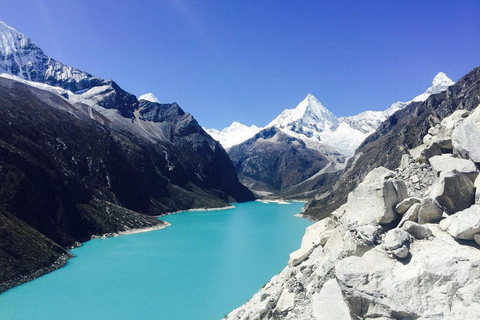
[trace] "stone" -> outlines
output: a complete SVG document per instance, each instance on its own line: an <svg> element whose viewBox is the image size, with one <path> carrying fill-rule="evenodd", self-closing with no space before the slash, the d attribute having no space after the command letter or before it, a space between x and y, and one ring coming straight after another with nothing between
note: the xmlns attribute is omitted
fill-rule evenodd
<svg viewBox="0 0 480 320"><path fill-rule="evenodd" d="M429 162L433 170L438 174L443 171L456 170L465 174L470 178L473 182L478 175L478 170L474 162L468 159L464 159L456 157L450 154L441 154L443 155L434 156L429 159Z"/></svg>
<svg viewBox="0 0 480 320"><path fill-rule="evenodd" d="M425 135L423 139L423 143L426 145L429 145L433 138L433 136L429 134L428 134L426 135Z"/></svg>
<svg viewBox="0 0 480 320"><path fill-rule="evenodd" d="M431 223L435 223L439 222L442 218L443 210L440 204L436 200L429 198L422 199L420 208L418 212L418 221L420 224Z"/></svg>
<svg viewBox="0 0 480 320"><path fill-rule="evenodd" d="M375 244L380 237L380 235L382 232L382 228L378 225L362 225L364 226L360 226L356 227L353 231L355 234L355 238L358 244L364 246L371 246L375 245Z"/></svg>
<svg viewBox="0 0 480 320"><path fill-rule="evenodd" d="M457 239L470 240L474 240L474 235L480 233L480 205L474 205L462 211L456 213L444 219L440 223L440 228L449 233L453 237Z"/></svg>
<svg viewBox="0 0 480 320"><path fill-rule="evenodd" d="M469 207L475 202L475 190L473 182L464 174L455 170L450 170L448 171L443 171L440 173L438 181L432 186L431 194L431 198L436 199L440 205L441 205L446 209L447 213L452 214L458 211L460 211Z"/></svg>
<svg viewBox="0 0 480 320"><path fill-rule="evenodd" d="M417 175L413 175L412 177L411 175L410 181L411 179L412 183L416 184L420 182L420 180Z"/></svg>
<svg viewBox="0 0 480 320"><path fill-rule="evenodd" d="M478 244L476 245L480 245L480 233L474 235L474 241Z"/></svg>
<svg viewBox="0 0 480 320"><path fill-rule="evenodd" d="M407 154L403 154L401 159L400 168L402 169L406 169L408 167L409 163L410 156Z"/></svg>
<svg viewBox="0 0 480 320"><path fill-rule="evenodd" d="M340 218L342 224L351 229L352 226L371 225L390 223L398 218L393 208L400 202L407 197L407 190L405 185L402 181L389 178L395 175L394 172L383 167L379 167L371 171L359 185L348 196L346 207Z"/></svg>
<svg viewBox="0 0 480 320"><path fill-rule="evenodd" d="M407 221L418 221L418 213L421 207L421 205L420 203L416 203L412 205L403 216L399 224L398 225L399 228L403 226Z"/></svg>
<svg viewBox="0 0 480 320"><path fill-rule="evenodd" d="M454 151L454 153L459 155L463 158L468 158L475 162L475 163L480 164L480 108L477 107L465 120L457 125L453 131L452 136L452 140Z"/></svg>
<svg viewBox="0 0 480 320"><path fill-rule="evenodd" d="M346 303L343 298L341 290L336 280L337 279L330 279L325 282L322 288L319 293L313 294L312 299L312 305L313 315L315 319L320 320L351 320L350 311Z"/></svg>
<svg viewBox="0 0 480 320"><path fill-rule="evenodd" d="M438 125L433 126L435 127L430 127L428 131L428 134L432 136L436 136L437 135L440 128L440 125L436 124Z"/></svg>
<svg viewBox="0 0 480 320"><path fill-rule="evenodd" d="M437 155L441 155L443 153L442 152L441 148L437 142L435 142L430 145L424 147L421 151L419 157L419 161L422 163L427 163L430 158Z"/></svg>
<svg viewBox="0 0 480 320"><path fill-rule="evenodd" d="M412 240L412 238L409 233L404 230L405 229L397 228L390 230L386 233L383 244L384 249L389 253L394 255L399 258L405 258L408 254L408 246Z"/></svg>
<svg viewBox="0 0 480 320"><path fill-rule="evenodd" d="M314 249L316 247L320 245L323 246L327 241L336 225L337 225L332 218L326 218L306 228L304 236L302 239L301 248L290 254L290 258L288 264L290 266L295 266L299 264L303 261L308 258L308 257Z"/></svg>
<svg viewBox="0 0 480 320"><path fill-rule="evenodd" d="M432 231L428 228L412 221L406 221L402 228L414 237L414 238L419 239L425 239L430 237L433 235Z"/></svg>
<svg viewBox="0 0 480 320"><path fill-rule="evenodd" d="M421 152L425 147L426 146L422 144L412 149L409 149L408 152L411 157L415 159L418 159L420 156Z"/></svg>
<svg viewBox="0 0 480 320"><path fill-rule="evenodd" d="M407 211L413 204L422 202L421 201L421 199L414 197L408 197L395 206L395 211L398 213L404 215Z"/></svg>
<svg viewBox="0 0 480 320"><path fill-rule="evenodd" d="M286 289L284 289L277 303L276 308L278 310L281 312L284 312L289 310L293 308L294 306L295 297L295 293L294 292L290 292Z"/></svg>
<svg viewBox="0 0 480 320"><path fill-rule="evenodd" d="M452 130L460 123L466 118L467 118L470 113L466 110L456 110L449 116L444 118L440 123L441 127L447 130Z"/></svg>
<svg viewBox="0 0 480 320"><path fill-rule="evenodd" d="M392 250L392 254L398 258L403 259L407 257L409 253L409 249L404 245L403 244L400 248Z"/></svg>

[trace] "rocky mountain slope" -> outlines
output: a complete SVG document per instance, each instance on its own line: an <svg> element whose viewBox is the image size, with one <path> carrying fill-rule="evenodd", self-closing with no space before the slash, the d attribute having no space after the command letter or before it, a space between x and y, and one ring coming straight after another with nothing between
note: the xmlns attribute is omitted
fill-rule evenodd
<svg viewBox="0 0 480 320"><path fill-rule="evenodd" d="M163 227L163 223L156 216L179 210L204 207L220 207L232 202L254 200L253 194L239 182L234 166L223 148L204 131L191 114L185 113L176 103L160 104L149 95L140 100L123 90L111 80L103 80L50 59L26 37L0 22L0 52L2 57L0 68L7 72L0 77L0 240L0 291L18 283L62 265L70 255L63 248L89 239L93 235L118 232L139 228Z"/></svg>
<svg viewBox="0 0 480 320"><path fill-rule="evenodd" d="M277 128L273 127L268 129L263 130L252 138L241 144L233 147L229 151L229 156L235 164L237 171L242 182L253 190L263 190L272 192L287 188L299 183L323 169L327 169L326 166L331 166L331 162L319 151L309 149L302 140L287 135ZM256 160L261 157L261 161Z"/></svg>
<svg viewBox="0 0 480 320"><path fill-rule="evenodd" d="M439 117L424 129L425 133L418 138L423 140L415 149L404 149L397 161L401 165L393 171L383 167L377 167L370 171L348 196L347 202L320 221L307 228L300 249L291 254L287 267L266 284L244 305L230 313L225 319L318 319L476 319L480 310L480 178L480 108L476 94L477 106L471 113L465 109L467 97L460 101L449 95L466 89L472 85L470 81L477 70L466 76L447 92L453 112L436 108L437 112L449 113L448 118ZM434 95L429 100L436 100Z"/></svg>
<svg viewBox="0 0 480 320"><path fill-rule="evenodd" d="M360 146L353 157L348 161L347 165L337 181L333 181L321 187L315 197L307 203L305 213L315 219L320 219L336 209L346 201L347 194L355 188L363 179L369 171L378 166L382 166L393 169L399 166L401 155L408 149L412 149L422 143L422 137L426 134L429 127L439 123L444 118L458 109L473 110L480 103L480 68L476 68L460 79L446 90L432 95L423 102L413 102L404 108L395 113L382 123L375 133L369 136Z"/></svg>

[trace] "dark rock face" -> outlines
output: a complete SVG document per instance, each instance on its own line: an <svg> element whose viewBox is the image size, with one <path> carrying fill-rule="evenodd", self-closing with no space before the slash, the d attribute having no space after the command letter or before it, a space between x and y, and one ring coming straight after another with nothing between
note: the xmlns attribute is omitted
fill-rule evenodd
<svg viewBox="0 0 480 320"><path fill-rule="evenodd" d="M215 207L224 206L229 202L254 200L253 194L239 182L233 165L223 148L206 134L193 117L175 104L168 105L140 103L140 114L147 120L154 122L165 122L164 129L170 133L167 139L147 140L96 114L97 121L87 116L88 112L95 113L94 109L86 111L83 105L72 105L55 94L31 87L12 80L0 79L0 204L7 213L1 217L4 225L27 225L30 238L5 244L4 239L15 239L25 234L20 228L0 228L0 234L4 256L0 258L3 267L14 271L10 258L16 252L30 261L26 269L16 274L11 272L0 274L0 284L28 271L33 272L45 267L66 253L57 243L63 246L73 245L75 241L85 241L93 235L154 226L162 224L155 216L174 211L202 207ZM56 244L38 254L43 257L38 259L17 245L27 241L37 243L41 238Z"/></svg>
<svg viewBox="0 0 480 320"><path fill-rule="evenodd" d="M343 173L337 181L323 187L316 196L306 206L306 213L312 217L318 219L326 216L346 201L347 194L355 188L371 170L381 165L392 170L399 166L402 154L406 153L408 149L414 148L422 143L422 138L428 133L428 129L438 123L444 118L459 109L471 110L477 107L480 102L480 67L477 67L459 80L445 91L431 96L424 102L412 103L394 114L381 125L377 131L368 137L356 151L355 156L350 159Z"/></svg>
<svg viewBox="0 0 480 320"><path fill-rule="evenodd" d="M15 217L0 206L0 292L23 282L34 278L62 266L71 255L63 248L39 232L23 221Z"/></svg>
<svg viewBox="0 0 480 320"><path fill-rule="evenodd" d="M244 142L229 149L228 153L234 163L241 180L248 185L258 186L262 189L276 191L285 189L293 186L312 176L326 166L330 161L318 151L307 148L304 142L300 140L289 136L281 132L278 128L272 127L261 131L252 138Z"/></svg>

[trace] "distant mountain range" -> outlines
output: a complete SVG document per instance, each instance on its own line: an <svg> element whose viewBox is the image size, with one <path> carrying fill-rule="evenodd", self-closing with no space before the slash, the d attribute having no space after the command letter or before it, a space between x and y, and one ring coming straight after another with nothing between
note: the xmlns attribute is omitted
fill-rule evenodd
<svg viewBox="0 0 480 320"><path fill-rule="evenodd" d="M213 129L205 129L214 139L218 141L227 149L251 138L263 129L273 127L278 128L288 135L300 139L313 148L324 145L335 149L347 157L351 157L358 146L366 137L377 129L379 125L395 112L403 108L411 102L425 101L430 95L443 91L454 83L445 73L441 72L434 77L431 85L425 92L406 102L396 102L384 111L365 111L357 115L338 118L320 102L317 98L310 94L293 109L286 109L277 117L264 127L258 127L254 125L249 127L236 121L229 126L221 130Z"/></svg>
<svg viewBox="0 0 480 320"><path fill-rule="evenodd" d="M425 92L406 102L396 102L384 111L366 111L357 115L337 118L334 114L322 105L311 93L293 109L286 109L276 118L263 128L254 126L248 127L237 122L222 130L206 129L209 134L226 148L236 167L240 178L242 182L260 194L278 193L279 191L294 187L306 180L323 173L329 173L343 169L347 160L353 155L362 142L380 126L389 116L413 102L425 101L432 94L439 93L455 83L441 71L434 78L431 85ZM303 158L297 159L300 153ZM280 138L280 134L287 136Z"/></svg>

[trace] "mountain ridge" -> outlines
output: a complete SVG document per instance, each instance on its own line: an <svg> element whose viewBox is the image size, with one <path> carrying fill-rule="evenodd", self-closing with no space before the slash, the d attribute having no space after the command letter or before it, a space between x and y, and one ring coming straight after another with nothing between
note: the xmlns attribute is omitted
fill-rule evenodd
<svg viewBox="0 0 480 320"><path fill-rule="evenodd" d="M28 38L14 29L0 23L0 53L0 70L6 72L0 75L0 225L2 239L12 239L0 246L0 266L9 272L0 273L0 292L20 283L62 266L70 256L64 247L75 246L95 235L110 234L141 228L160 228L166 225L157 217L167 213L196 208L219 208L237 202L255 200L254 194L240 183L234 166L223 147L206 133L191 114L184 112L177 103L163 104L152 98L138 100L135 95L128 93L111 80L104 80L49 58Z"/></svg>
<svg viewBox="0 0 480 320"><path fill-rule="evenodd" d="M301 139L312 148L317 148L322 145L335 149L347 157L351 157L355 150L368 135L375 131L381 123L394 113L414 101L419 102L426 100L431 95L442 91L455 83L444 73L440 72L433 78L431 86L427 88L425 92L416 96L410 101L393 103L390 107L383 111L377 111L367 110L353 116L337 117L329 110L314 96L310 92L294 109L286 109L264 127L251 126L251 132L275 126L288 135ZM220 131L215 129L205 129L208 133L228 149L251 138L253 134L243 134L244 130L234 130L244 124L234 121L231 126L225 128ZM234 139L228 138L227 132L235 132Z"/></svg>

